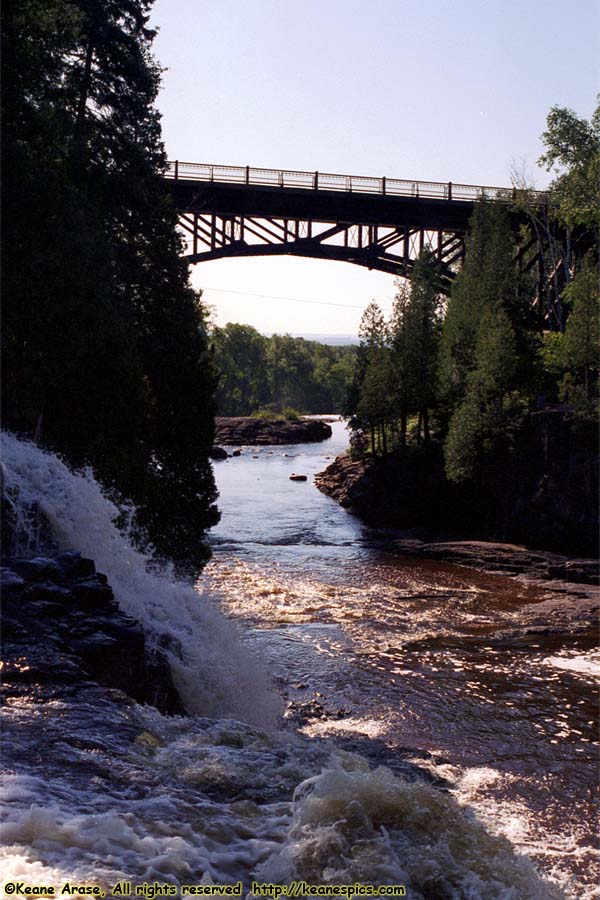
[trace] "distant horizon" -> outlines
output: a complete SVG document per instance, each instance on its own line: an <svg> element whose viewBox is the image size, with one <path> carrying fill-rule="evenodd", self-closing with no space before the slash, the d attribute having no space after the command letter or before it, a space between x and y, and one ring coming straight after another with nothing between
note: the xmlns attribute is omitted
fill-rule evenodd
<svg viewBox="0 0 600 900"><path fill-rule="evenodd" d="M276 330L277 331L260 331L264 336L269 337L276 335L286 334L294 338L301 338L305 340L334 346L337 345L350 345L359 343L359 338L357 334L331 333L319 333L304 332L302 333Z"/></svg>

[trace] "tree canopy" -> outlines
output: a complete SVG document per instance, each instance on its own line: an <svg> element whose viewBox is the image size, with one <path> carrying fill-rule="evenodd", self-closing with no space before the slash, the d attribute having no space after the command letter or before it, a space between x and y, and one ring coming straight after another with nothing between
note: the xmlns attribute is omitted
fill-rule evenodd
<svg viewBox="0 0 600 900"><path fill-rule="evenodd" d="M155 102L161 73L150 52L154 33L148 26L150 0L7 0L2 7L3 87L3 225L4 373L3 410L5 426L36 437L77 465L91 464L105 484L136 504L138 534L153 543L159 554L199 562L206 556L201 533L215 518L216 491L208 457L213 435L214 372L208 348L204 310L199 295L191 289L176 229L176 216L161 179L166 163Z"/></svg>

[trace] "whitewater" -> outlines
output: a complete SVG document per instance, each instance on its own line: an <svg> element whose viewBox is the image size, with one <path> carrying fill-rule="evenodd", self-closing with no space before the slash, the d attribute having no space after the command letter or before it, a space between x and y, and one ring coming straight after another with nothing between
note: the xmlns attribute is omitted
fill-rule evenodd
<svg viewBox="0 0 600 900"><path fill-rule="evenodd" d="M304 735L282 722L282 699L274 687L268 659L253 654L241 628L219 610L224 589L200 589L175 579L171 571L156 572L152 562L114 522L122 511L105 495L90 471L74 473L58 457L5 433L1 442L6 489L22 510L35 501L49 521L58 550L78 550L106 575L122 610L142 623L149 643L163 646L188 716L167 716L91 684L40 703L34 691L4 705L2 810L1 881L24 879L30 884L94 883L110 896L117 881L182 883L243 883L246 894L253 880L285 884L298 879L313 884L403 884L409 897L427 900L548 900L577 896L568 884L539 874L532 862L468 806L426 779L400 774L338 747L332 738ZM28 536L23 552L42 552L24 514L21 524Z"/></svg>

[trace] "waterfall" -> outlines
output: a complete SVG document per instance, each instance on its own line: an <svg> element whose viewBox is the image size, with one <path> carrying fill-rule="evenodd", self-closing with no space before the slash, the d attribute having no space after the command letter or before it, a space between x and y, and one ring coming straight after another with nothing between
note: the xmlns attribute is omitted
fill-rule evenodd
<svg viewBox="0 0 600 900"><path fill-rule="evenodd" d="M279 702L271 687L269 677L249 651L242 647L234 625L221 615L208 593L176 579L168 570L160 574L149 570L150 556L137 549L130 535L116 527L115 520L122 511L108 498L90 470L76 473L54 455L4 432L1 437L5 490L21 512L19 526L25 533L20 542L34 552L39 536L39 522L27 514L32 505L37 505L50 524L53 538L59 550L76 550L95 561L98 571L106 574L121 609L143 624L149 644L159 643L168 656L175 684L189 713L208 716L227 716L265 726L275 725Z"/></svg>

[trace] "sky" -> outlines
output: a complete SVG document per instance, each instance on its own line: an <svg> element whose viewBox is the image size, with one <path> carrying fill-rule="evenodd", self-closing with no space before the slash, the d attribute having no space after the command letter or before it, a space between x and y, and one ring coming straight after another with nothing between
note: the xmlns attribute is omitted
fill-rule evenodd
<svg viewBox="0 0 600 900"><path fill-rule="evenodd" d="M489 185L510 185L511 166L524 167L535 186L543 189L551 176L535 165L544 148L540 140L551 105L566 106L587 119L592 115L600 85L600 0L410 0L217 0L156 0L151 22L159 31L153 48L164 71L159 103L168 158L204 163L331 172ZM356 334L363 309L373 298L389 313L394 292L394 277L344 263L287 257L207 261L192 267L192 281L213 309L215 324L236 321L250 324L264 332Z"/></svg>

